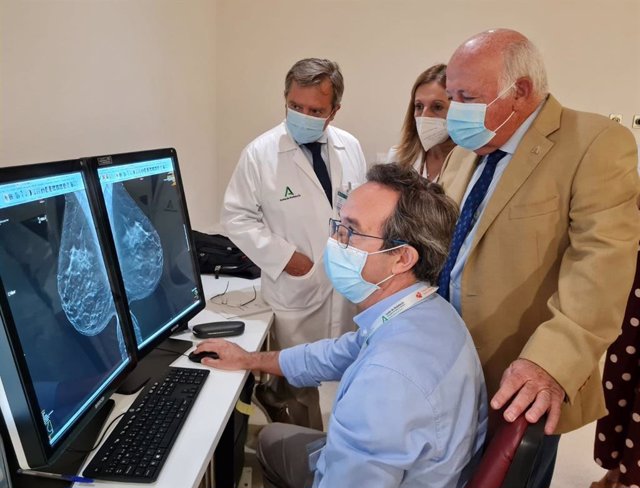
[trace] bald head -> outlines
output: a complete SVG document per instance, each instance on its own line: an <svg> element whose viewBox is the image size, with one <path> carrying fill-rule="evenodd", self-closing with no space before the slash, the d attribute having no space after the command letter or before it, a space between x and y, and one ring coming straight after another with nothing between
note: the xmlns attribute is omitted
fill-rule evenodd
<svg viewBox="0 0 640 488"><path fill-rule="evenodd" d="M541 55L533 43L524 35L516 31L508 29L492 29L478 34L465 41L453 54L450 63L474 61L478 63L490 63L496 67L501 67L498 79L500 92L505 89L519 78L526 77L532 81L533 90L539 101L547 95L548 91L546 72Z"/></svg>
<svg viewBox="0 0 640 488"><path fill-rule="evenodd" d="M493 29L473 36L456 49L447 67L447 91L453 101L464 103L480 103L491 104L486 111L485 125L489 130L496 131L496 135L489 144L475 151L479 154L486 154L502 146L548 94L545 68L541 57L535 46L521 33L506 29Z"/></svg>
<svg viewBox="0 0 640 488"><path fill-rule="evenodd" d="M481 55L485 53L489 55L496 55L501 56L506 47L511 44L521 42L528 42L527 38L519 32L507 29L493 29L477 34L470 38L457 48L454 53L453 58L457 56L474 55Z"/></svg>

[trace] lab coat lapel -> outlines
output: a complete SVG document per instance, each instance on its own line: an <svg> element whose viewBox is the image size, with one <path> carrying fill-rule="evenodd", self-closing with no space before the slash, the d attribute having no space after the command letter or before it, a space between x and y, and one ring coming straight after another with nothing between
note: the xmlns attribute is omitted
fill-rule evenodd
<svg viewBox="0 0 640 488"><path fill-rule="evenodd" d="M516 192L524 183L540 162L552 147L554 143L547 138L549 134L559 128L561 105L550 95L548 100L533 124L525 134L508 164L497 186L486 207L478 224L478 228L469 253L471 254L493 222L506 206Z"/></svg>
<svg viewBox="0 0 640 488"><path fill-rule="evenodd" d="M332 187L332 200L335 206L337 190L339 190L342 180L342 174L343 168L341 162L346 156L345 146L338 134L335 133L329 125L327 130L328 140L328 149L329 161L327 162L331 179Z"/></svg>
<svg viewBox="0 0 640 488"><path fill-rule="evenodd" d="M290 151L293 153L291 157L293 161L299 168L309 179L321 195L325 196L323 201L327 201L324 191L315 172L311 161L307 157L301 147L294 142L290 135L286 132L285 140L281 146L281 151ZM311 187L309 187L310 191Z"/></svg>
<svg viewBox="0 0 640 488"><path fill-rule="evenodd" d="M324 193L321 185L316 175L311 162L309 161L301 147L297 146L295 150L293 157L294 162L314 183L317 188Z"/></svg>

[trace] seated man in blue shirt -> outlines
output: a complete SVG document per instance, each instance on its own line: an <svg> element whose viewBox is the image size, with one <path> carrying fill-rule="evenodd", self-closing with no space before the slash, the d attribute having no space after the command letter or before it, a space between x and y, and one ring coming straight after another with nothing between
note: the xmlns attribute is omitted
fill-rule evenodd
<svg viewBox="0 0 640 488"><path fill-rule="evenodd" d="M195 351L216 351L220 359L206 359L201 362L215 368L259 370L283 376L294 386L318 386L321 381L340 381L327 434L300 426L271 423L260 434L258 457L264 468L265 487L300 488L307 486L322 487L410 487L451 488L463 486L484 439L487 423L486 393L481 367L470 335L454 308L437 294L433 286L445 260L457 216L456 207L439 186L420 177L416 171L392 165L376 165L368 172L367 182L352 192L341 210L341 221L331 221L331 231L323 261L334 287L358 306L360 312L354 319L359 329L339 337L296 346L282 351L248 353L235 344L221 340L205 340Z"/></svg>

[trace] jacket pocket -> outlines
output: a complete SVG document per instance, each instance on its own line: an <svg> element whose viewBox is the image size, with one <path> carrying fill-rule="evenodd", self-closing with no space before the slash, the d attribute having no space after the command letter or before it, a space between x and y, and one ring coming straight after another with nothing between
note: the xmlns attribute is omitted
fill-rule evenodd
<svg viewBox="0 0 640 488"><path fill-rule="evenodd" d="M522 219L556 212L559 207L559 197L555 195L545 200L524 204L511 206L509 209L509 219Z"/></svg>
<svg viewBox="0 0 640 488"><path fill-rule="evenodd" d="M324 266L322 260L318 260L307 274L300 276L293 276L283 271L277 279L273 282L267 279L263 286L263 293L270 304L279 308L292 309L311 309L315 308L324 302L327 298L332 289L331 285L324 271Z"/></svg>

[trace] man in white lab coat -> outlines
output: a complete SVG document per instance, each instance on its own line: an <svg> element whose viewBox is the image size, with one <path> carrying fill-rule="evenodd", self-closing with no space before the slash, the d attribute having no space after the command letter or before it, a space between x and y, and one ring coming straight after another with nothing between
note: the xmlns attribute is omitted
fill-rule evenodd
<svg viewBox="0 0 640 488"><path fill-rule="evenodd" d="M325 273L322 258L329 231L329 219L337 216L350 190L365 181L366 164L359 142L350 134L329 125L339 109L344 86L342 75L336 63L325 59L309 58L296 62L286 75L284 92L286 113L285 121L252 141L243 151L225 194L221 217L227 236L262 269L262 295L275 313L272 335L275 347L280 349L329 337L336 337L353 327L352 319L355 309L342 297L334 291ZM317 388L293 388L281 379L255 392L272 420L285 421L322 430L322 425Z"/></svg>

